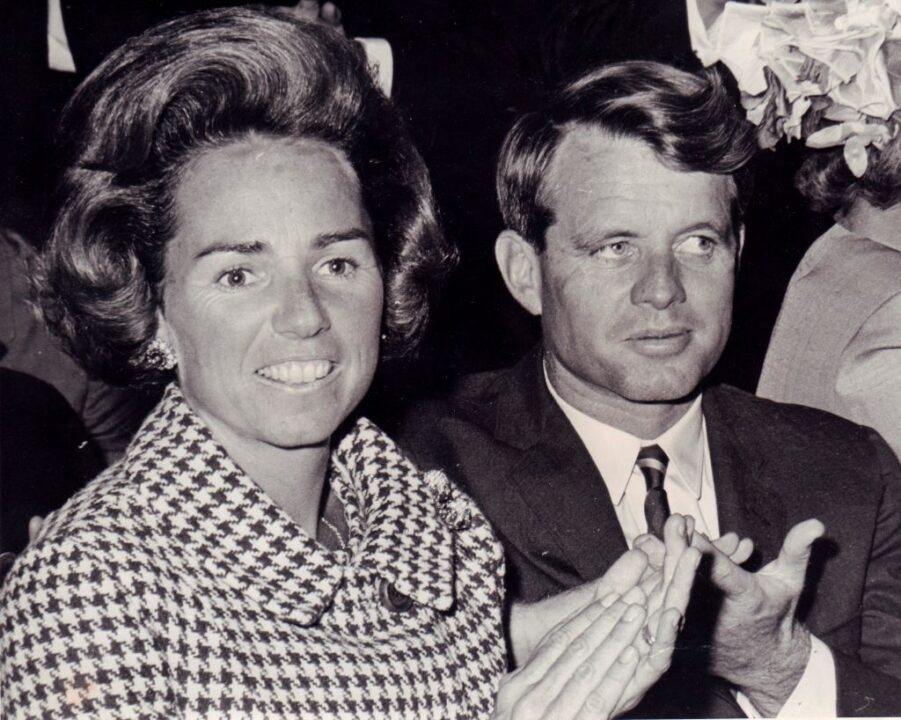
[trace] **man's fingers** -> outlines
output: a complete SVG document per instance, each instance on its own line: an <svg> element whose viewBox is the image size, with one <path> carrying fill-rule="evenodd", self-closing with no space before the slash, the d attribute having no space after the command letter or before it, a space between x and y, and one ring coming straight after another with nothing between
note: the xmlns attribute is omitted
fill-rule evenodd
<svg viewBox="0 0 901 720"><path fill-rule="evenodd" d="M692 540L693 546L705 555L711 558L710 571L710 580L724 592L734 596L745 592L753 586L753 578L750 573L745 571L724 554L702 533L695 533Z"/></svg>
<svg viewBox="0 0 901 720"><path fill-rule="evenodd" d="M663 532L666 551L664 561L663 583L665 588L670 583L682 553L688 546L686 536L686 527L685 518L678 514L673 514L666 521Z"/></svg>
<svg viewBox="0 0 901 720"><path fill-rule="evenodd" d="M765 574L778 574L782 580L797 588L802 587L814 541L823 535L825 529L823 523L816 519L810 519L801 522L791 528L786 536L777 559L760 571Z"/></svg>
<svg viewBox="0 0 901 720"><path fill-rule="evenodd" d="M712 541L715 547L724 554L731 557L732 555L738 548L740 540L737 534L733 532L729 532Z"/></svg>
<svg viewBox="0 0 901 720"><path fill-rule="evenodd" d="M748 538L740 538L735 532L730 532L713 541L714 546L731 559L735 563L740 565L748 560L753 552L754 548L753 541Z"/></svg>
<svg viewBox="0 0 901 720"><path fill-rule="evenodd" d="M746 562L750 558L754 551L754 542L749 538L742 538L736 550L730 555L733 562L740 565Z"/></svg>

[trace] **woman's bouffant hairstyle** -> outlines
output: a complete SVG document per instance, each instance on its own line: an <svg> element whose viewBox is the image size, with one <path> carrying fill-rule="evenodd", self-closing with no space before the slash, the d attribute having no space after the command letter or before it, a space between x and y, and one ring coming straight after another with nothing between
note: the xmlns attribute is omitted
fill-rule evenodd
<svg viewBox="0 0 901 720"><path fill-rule="evenodd" d="M859 179L853 175L844 159L843 146L824 149L807 149L807 154L795 178L796 187L808 201L812 210L831 213L849 208L856 199L861 198L878 208L885 209L901 202L901 133L892 138L882 150L871 145L867 148L868 160L866 172Z"/></svg>
<svg viewBox="0 0 901 720"><path fill-rule="evenodd" d="M757 150L754 133L716 71L710 70L694 75L657 62L632 61L607 65L590 72L560 88L543 109L522 116L508 133L501 150L496 177L496 189L505 223L540 251L544 251L546 230L555 222L548 200L545 180L555 153L566 133L576 127L598 128L615 138L628 138L645 142L666 166L679 171L695 171L733 176L737 193L733 208L733 224L737 229L750 196L752 181L751 161Z"/></svg>
<svg viewBox="0 0 901 720"><path fill-rule="evenodd" d="M411 352L424 331L432 292L456 261L456 253L439 228L427 170L396 110L376 86L360 46L331 29L274 10L233 8L197 13L156 26L117 49L83 82L64 110L57 141L62 157L53 224L45 251L38 293L46 321L90 374L116 384L145 384L167 379L167 374L141 361L156 330L166 247L176 227L174 195L186 164L203 152L253 136L318 139L343 151L360 180L363 201L373 223L376 248L384 278L383 354L396 357Z"/></svg>

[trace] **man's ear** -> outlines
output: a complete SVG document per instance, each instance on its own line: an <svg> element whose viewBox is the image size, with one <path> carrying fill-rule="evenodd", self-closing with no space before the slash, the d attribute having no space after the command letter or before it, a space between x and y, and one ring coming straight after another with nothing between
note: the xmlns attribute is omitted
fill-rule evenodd
<svg viewBox="0 0 901 720"><path fill-rule="evenodd" d="M737 244L736 265L737 269L740 265L742 254L745 243L745 226L743 223L739 228L737 235Z"/></svg>
<svg viewBox="0 0 901 720"><path fill-rule="evenodd" d="M495 258L501 274L511 295L532 315L540 315L542 311L541 294L541 273L539 253L534 246L514 231L507 229L500 233L495 244Z"/></svg>

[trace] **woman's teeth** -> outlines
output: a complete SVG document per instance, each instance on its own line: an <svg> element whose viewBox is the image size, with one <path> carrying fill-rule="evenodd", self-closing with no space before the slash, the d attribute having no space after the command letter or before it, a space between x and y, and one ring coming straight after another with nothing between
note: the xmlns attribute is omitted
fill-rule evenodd
<svg viewBox="0 0 901 720"><path fill-rule="evenodd" d="M288 384L303 384L310 383L323 378L331 371L331 362L326 360L303 361L291 361L268 366L257 370L256 373L270 380Z"/></svg>

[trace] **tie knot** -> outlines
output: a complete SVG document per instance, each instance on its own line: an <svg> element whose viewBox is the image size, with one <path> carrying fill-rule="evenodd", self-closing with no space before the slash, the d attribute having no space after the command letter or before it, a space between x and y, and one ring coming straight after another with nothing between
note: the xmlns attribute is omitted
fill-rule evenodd
<svg viewBox="0 0 901 720"><path fill-rule="evenodd" d="M641 448L637 458L636 464L646 479L647 489L662 489L668 462L668 458L665 452L657 445L652 445Z"/></svg>

